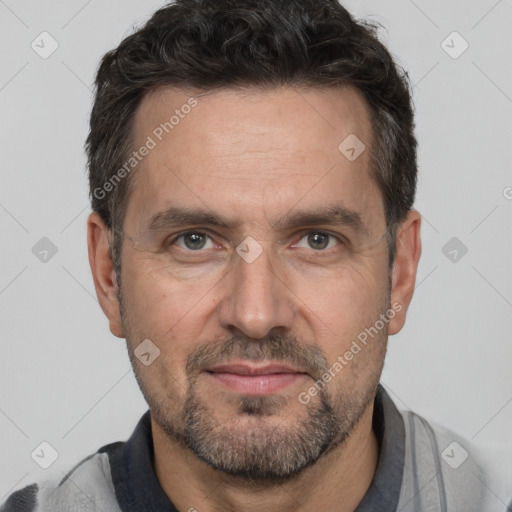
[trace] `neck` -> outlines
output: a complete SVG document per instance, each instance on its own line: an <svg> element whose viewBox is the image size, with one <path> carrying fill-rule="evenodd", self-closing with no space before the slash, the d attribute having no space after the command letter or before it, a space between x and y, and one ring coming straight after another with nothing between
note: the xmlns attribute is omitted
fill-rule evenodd
<svg viewBox="0 0 512 512"><path fill-rule="evenodd" d="M261 484L234 479L210 467L198 459L187 449L170 440L152 418L152 426L156 474L162 488L178 510L193 512L260 512L264 511L283 512L321 510L325 512L353 512L370 486L376 470L379 449L377 440L372 429L373 405L372 401L364 414L345 441L295 477L283 483Z"/></svg>

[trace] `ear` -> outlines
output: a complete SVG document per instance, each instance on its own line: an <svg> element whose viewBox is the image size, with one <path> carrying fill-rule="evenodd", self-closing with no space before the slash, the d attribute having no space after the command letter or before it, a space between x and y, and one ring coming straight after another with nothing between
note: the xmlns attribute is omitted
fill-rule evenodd
<svg viewBox="0 0 512 512"><path fill-rule="evenodd" d="M87 227L88 255L97 296L101 307L109 321L110 330L115 337L124 338L124 335L121 322L120 307L118 299L118 291L116 275L110 253L109 243L110 239L110 231L97 213L93 212L88 216Z"/></svg>
<svg viewBox="0 0 512 512"><path fill-rule="evenodd" d="M421 252L421 241L420 237L421 215L415 210L411 210L399 228L396 237L396 257L394 263L392 272L391 295L391 305L396 313L394 317L390 320L388 333L392 335L397 333L402 329L405 322L406 313L413 295L415 285L417 268Z"/></svg>

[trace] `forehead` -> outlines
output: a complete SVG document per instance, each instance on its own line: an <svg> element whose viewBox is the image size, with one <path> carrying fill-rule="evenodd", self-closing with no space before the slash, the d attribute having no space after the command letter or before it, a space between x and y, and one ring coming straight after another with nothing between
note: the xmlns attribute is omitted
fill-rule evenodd
<svg viewBox="0 0 512 512"><path fill-rule="evenodd" d="M292 148L300 153L309 152L313 149L324 151L328 145L352 133L369 143L371 134L370 116L367 105L361 93L351 86L341 87L299 89L295 87L220 89L203 93L168 87L155 90L145 96L135 116L134 129L135 140L140 143L148 133L159 139L171 134L181 142L187 138L192 142L198 136L203 144L194 148L194 154L201 156L197 151L203 149L209 153L222 153L227 143L236 146L242 142L244 149L257 151L259 145L266 145L260 149L275 150ZM255 140L249 140L247 135L252 135ZM172 139L161 142L172 144Z"/></svg>
<svg viewBox="0 0 512 512"><path fill-rule="evenodd" d="M193 203L219 213L231 213L239 219L253 207L252 211L287 210L300 200L302 208L314 205L325 206L325 201L352 203L353 210L357 203L379 209L380 201L374 201L380 194L369 174L370 152L372 132L368 107L361 94L353 88L301 89L290 87L263 89L221 89L203 94L174 88L163 88L152 92L144 98L135 116L133 135L135 149L145 146L152 147L141 160L131 178L127 217L130 210L136 210L138 218L149 218L150 214L171 206L187 206ZM358 152L365 148L356 159L347 158L355 153L344 153L348 147Z"/></svg>

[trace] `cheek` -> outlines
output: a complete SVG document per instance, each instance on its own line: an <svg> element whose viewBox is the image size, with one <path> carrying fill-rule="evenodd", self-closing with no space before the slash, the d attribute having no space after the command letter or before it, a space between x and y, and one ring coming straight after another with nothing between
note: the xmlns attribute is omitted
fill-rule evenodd
<svg viewBox="0 0 512 512"><path fill-rule="evenodd" d="M203 276L190 276L193 270L185 271L186 275L176 275L176 271L160 258L149 255L138 255L131 262L123 263L123 272L126 277L123 281L123 295L126 295L126 303L130 303L130 314L143 324L149 322L153 325L164 324L169 329L189 312L193 311L207 291L215 285L214 277L211 272Z"/></svg>
<svg viewBox="0 0 512 512"><path fill-rule="evenodd" d="M361 332L374 325L380 314L384 312L387 307L387 301L385 280L376 276L375 269L361 267L357 269L351 268L340 271L326 279L316 279L313 287L307 280L303 279L296 293L298 297L304 297L301 307L301 315L313 329L313 336L316 343L320 345L329 361L333 361L347 350Z"/></svg>
<svg viewBox="0 0 512 512"><path fill-rule="evenodd" d="M173 400L183 395L188 386L185 371L187 357L201 336L203 323L200 318L203 313L200 302L171 280L151 279L150 275L139 273L123 287L123 295L126 295L126 336L131 351L135 351L136 347L145 339L151 340L158 348L160 352L158 358L148 367L138 364L138 374L146 384L146 389L155 396L162 396L166 393L173 393Z"/></svg>
<svg viewBox="0 0 512 512"><path fill-rule="evenodd" d="M370 313L382 305L382 298L385 287L383 282L376 274L375 270L371 268L362 268L349 267L338 271L325 279L316 281L315 287L307 286L307 293L308 301L315 301L318 309L339 320L346 319L363 319L366 312Z"/></svg>

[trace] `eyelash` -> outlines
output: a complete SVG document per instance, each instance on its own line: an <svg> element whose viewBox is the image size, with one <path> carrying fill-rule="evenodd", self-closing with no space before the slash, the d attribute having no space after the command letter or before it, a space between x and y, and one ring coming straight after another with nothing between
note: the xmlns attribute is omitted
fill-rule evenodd
<svg viewBox="0 0 512 512"><path fill-rule="evenodd" d="M319 234L328 236L331 239L335 239L338 243L335 247L338 245L346 245L346 240L343 236L339 235L335 235L326 231L318 230L310 230L302 233L298 241L293 245L297 245L302 239L311 234ZM192 234L198 234L203 235L209 238L213 241L213 237L204 231L194 230L190 230L174 236L169 242L166 242L166 247L169 247L173 245L180 239L187 235ZM199 253L203 251L203 249L193 250L181 247L178 248L188 252L193 253ZM329 252L332 248L326 249L315 250L311 248L315 253Z"/></svg>

